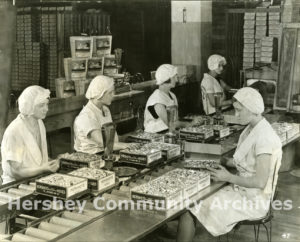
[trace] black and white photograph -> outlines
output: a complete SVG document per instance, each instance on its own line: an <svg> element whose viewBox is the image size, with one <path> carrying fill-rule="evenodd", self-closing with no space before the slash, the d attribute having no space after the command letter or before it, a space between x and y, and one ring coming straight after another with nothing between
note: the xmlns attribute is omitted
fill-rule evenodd
<svg viewBox="0 0 300 242"><path fill-rule="evenodd" d="M0 0L0 242L31 242L35 241L66 242L300 242L300 0Z"/></svg>

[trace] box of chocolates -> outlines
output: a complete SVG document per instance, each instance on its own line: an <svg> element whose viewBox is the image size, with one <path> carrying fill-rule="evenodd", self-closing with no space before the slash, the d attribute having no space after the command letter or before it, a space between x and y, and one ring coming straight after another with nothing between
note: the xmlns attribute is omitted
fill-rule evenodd
<svg viewBox="0 0 300 242"><path fill-rule="evenodd" d="M190 127L187 127L180 129L180 138L185 140L194 141L202 141L214 136L214 132L212 128L204 125L200 126Z"/></svg>
<svg viewBox="0 0 300 242"><path fill-rule="evenodd" d="M72 58L92 58L93 46L93 37L72 36L71 36L70 38L71 52Z"/></svg>
<svg viewBox="0 0 300 242"><path fill-rule="evenodd" d="M135 187L131 191L131 199L136 202L143 202L154 207L154 208L169 209L183 200L183 192L182 188L178 184L178 180L171 180L165 176L161 176L149 182L139 186Z"/></svg>
<svg viewBox="0 0 300 242"><path fill-rule="evenodd" d="M88 182L86 178L76 177L68 175L55 173L45 177L36 180L36 191L37 193L49 196L56 197L63 199L67 199L79 194L87 190L88 186Z"/></svg>
<svg viewBox="0 0 300 242"><path fill-rule="evenodd" d="M129 142L145 143L156 142L164 142L164 135L153 133L139 132L141 133L138 133L128 136L128 138L127 138Z"/></svg>
<svg viewBox="0 0 300 242"><path fill-rule="evenodd" d="M178 185L179 187L182 183L183 193L183 198L185 199L189 198L206 187L210 185L210 175L208 172L204 171L193 170L185 169L175 169L171 171L165 174L165 175L169 180L173 180L178 181Z"/></svg>
<svg viewBox="0 0 300 242"><path fill-rule="evenodd" d="M92 168L84 167L73 171L68 174L73 176L87 178L88 180L88 188L95 191L102 191L110 187L115 184L115 173L111 171L104 170Z"/></svg>
<svg viewBox="0 0 300 242"><path fill-rule="evenodd" d="M92 79L98 75L102 75L103 74L104 64L104 58L98 57L100 58L89 58L87 61L87 72L86 76L88 79Z"/></svg>
<svg viewBox="0 0 300 242"><path fill-rule="evenodd" d="M142 146L140 147L136 147L125 149L120 151L120 161L134 163L142 165L148 165L156 161L158 161L162 158L162 154L161 150L157 149L153 149Z"/></svg>
<svg viewBox="0 0 300 242"><path fill-rule="evenodd" d="M74 152L76 153L70 153L72 154L67 153L59 155L60 164L60 168L64 170L73 170L84 167L94 168L98 169L103 167L105 164L100 155L83 153L79 152Z"/></svg>
<svg viewBox="0 0 300 242"><path fill-rule="evenodd" d="M153 149L161 150L162 152L162 157L166 160L168 160L175 157L179 156L181 153L180 145L175 144L171 144L160 142L154 142L146 144L143 146L145 147L152 150Z"/></svg>
<svg viewBox="0 0 300 242"><path fill-rule="evenodd" d="M112 37L111 35L108 35L104 36L93 36L93 45L94 43L93 50L93 55L99 57L104 57L102 56L110 55L111 51L112 43Z"/></svg>

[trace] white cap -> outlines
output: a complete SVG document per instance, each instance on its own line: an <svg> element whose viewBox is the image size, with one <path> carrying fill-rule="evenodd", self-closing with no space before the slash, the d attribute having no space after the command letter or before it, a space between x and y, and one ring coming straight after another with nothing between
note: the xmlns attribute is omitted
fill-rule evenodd
<svg viewBox="0 0 300 242"><path fill-rule="evenodd" d="M223 56L216 54L211 55L208 59L208 66L209 70L214 71L212 70L216 70L219 66L220 62L221 62L225 65L227 64L226 60Z"/></svg>
<svg viewBox="0 0 300 242"><path fill-rule="evenodd" d="M92 80L86 92L86 98L89 99L95 98L100 99L104 94L107 91L112 87L114 86L114 79L107 76L99 75Z"/></svg>
<svg viewBox="0 0 300 242"><path fill-rule="evenodd" d="M167 81L171 78L175 76L177 73L177 68L175 66L168 64L162 64L164 65L159 66L155 74L156 82L157 85L160 85Z"/></svg>
<svg viewBox="0 0 300 242"><path fill-rule="evenodd" d="M249 87L245 87L240 89L239 89L235 95L233 97L250 111L255 114L262 114L264 111L264 102L262 97L260 93L253 88Z"/></svg>

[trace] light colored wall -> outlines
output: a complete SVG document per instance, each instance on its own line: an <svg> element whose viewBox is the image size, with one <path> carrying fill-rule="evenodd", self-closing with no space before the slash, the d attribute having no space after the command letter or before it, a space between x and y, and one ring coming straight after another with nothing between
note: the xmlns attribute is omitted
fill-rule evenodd
<svg viewBox="0 0 300 242"><path fill-rule="evenodd" d="M171 6L172 25L171 30L172 34L171 41L172 63L182 65L197 65L197 78L202 78L204 68L203 63L206 63L206 58L211 54L211 42L212 20L212 0L208 0L206 1L172 1ZM183 23L183 9L186 8L186 23Z"/></svg>

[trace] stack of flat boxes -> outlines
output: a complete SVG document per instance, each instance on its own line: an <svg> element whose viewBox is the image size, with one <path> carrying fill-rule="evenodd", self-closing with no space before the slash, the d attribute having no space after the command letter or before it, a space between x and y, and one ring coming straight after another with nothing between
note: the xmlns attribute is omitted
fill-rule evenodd
<svg viewBox="0 0 300 242"><path fill-rule="evenodd" d="M73 22L72 7L68 6L70 7L65 7L64 12L64 52L64 57L68 57L71 56L70 40L70 36L73 36Z"/></svg>
<svg viewBox="0 0 300 242"><path fill-rule="evenodd" d="M278 12L269 12L268 21L269 32L268 35L270 37L279 38L281 33L280 20L280 9L279 7Z"/></svg>
<svg viewBox="0 0 300 242"><path fill-rule="evenodd" d="M41 41L45 44L45 48L47 53L47 61L46 65L47 71L47 85L50 89L52 91L56 90L55 89L55 79L58 75L58 61L57 38L57 20L56 7L42 7L41 22Z"/></svg>
<svg viewBox="0 0 300 242"><path fill-rule="evenodd" d="M243 62L243 68L249 68L253 67L254 63L254 48L255 40L254 36L255 26L255 13L245 13L244 18L244 43Z"/></svg>
<svg viewBox="0 0 300 242"><path fill-rule="evenodd" d="M300 1L298 0L285 0L285 3L283 9L282 17L282 21L283 23L300 22Z"/></svg>
<svg viewBox="0 0 300 242"><path fill-rule="evenodd" d="M263 37L265 38L262 38L261 46L262 44L261 51L261 62L264 63L270 63L272 62L273 52L274 42L274 38L272 37Z"/></svg>
<svg viewBox="0 0 300 242"><path fill-rule="evenodd" d="M255 41L256 39L255 46L255 62L257 63L261 62L261 44L262 38L266 36L267 32L267 12L257 12L256 15L256 26Z"/></svg>
<svg viewBox="0 0 300 242"><path fill-rule="evenodd" d="M30 85L39 84L40 80L40 46L39 42L35 42L38 38L37 24L35 19L36 15L33 13L31 8L23 8L18 10L17 18L16 39L15 51L14 55L12 71L12 89L15 90L20 91Z"/></svg>

